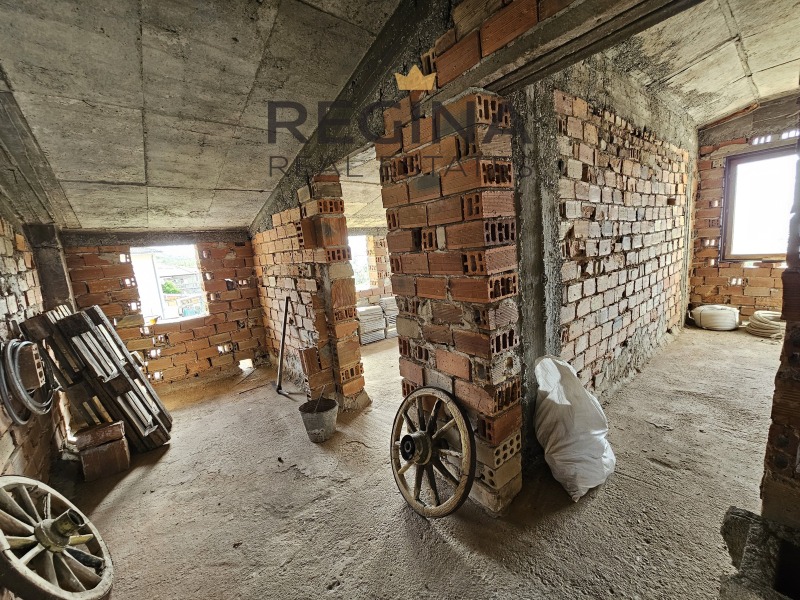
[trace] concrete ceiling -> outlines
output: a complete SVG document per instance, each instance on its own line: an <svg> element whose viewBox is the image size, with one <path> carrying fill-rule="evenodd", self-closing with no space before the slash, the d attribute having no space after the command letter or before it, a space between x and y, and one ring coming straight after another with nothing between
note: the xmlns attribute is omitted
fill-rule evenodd
<svg viewBox="0 0 800 600"><path fill-rule="evenodd" d="M270 174L270 157L285 157L290 164L303 143L280 131L274 144L267 143L267 100L287 100L304 103L310 115L301 132L308 137L315 130L317 102L334 100L400 0L115 0L0 0L0 64L8 85L68 201L68 208L59 212L60 226L90 229L214 229L249 225L283 174L276 168Z"/></svg>
<svg viewBox="0 0 800 600"><path fill-rule="evenodd" d="M628 72L646 86L674 96L700 126L710 123L755 103L798 90L800 83L800 0L708 0L634 36L608 51L622 70Z"/></svg>

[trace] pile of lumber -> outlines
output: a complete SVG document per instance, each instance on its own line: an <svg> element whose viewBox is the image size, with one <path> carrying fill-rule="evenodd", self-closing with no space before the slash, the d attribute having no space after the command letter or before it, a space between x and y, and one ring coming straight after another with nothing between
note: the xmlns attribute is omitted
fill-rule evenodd
<svg viewBox="0 0 800 600"><path fill-rule="evenodd" d="M64 305L56 309L36 316L21 323L20 328L26 337L52 353L54 372L59 383L67 394L72 408L90 426L119 421L124 422L124 433L133 451L142 452L159 447L169 441L172 419L135 358L130 353L101 309L97 306L75 313Z"/></svg>

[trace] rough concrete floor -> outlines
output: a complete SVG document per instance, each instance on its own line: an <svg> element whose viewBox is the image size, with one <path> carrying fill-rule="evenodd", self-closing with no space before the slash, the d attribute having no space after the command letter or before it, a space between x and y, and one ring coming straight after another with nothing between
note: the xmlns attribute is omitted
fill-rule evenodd
<svg viewBox="0 0 800 600"><path fill-rule="evenodd" d="M133 468L123 476L76 487L74 497L103 533L113 553L116 571L113 599L344 598L716 598L719 576L731 570L718 528L730 504L753 510L759 509L758 489L780 345L745 334L687 330L660 352L624 390L604 399L611 424L611 440L618 457L618 470L606 485L574 504L542 466L502 520L491 518L470 502L449 519L427 522L408 509L394 485L387 456L390 423L400 399L396 344L393 339L364 348L367 387L374 405L361 414L340 416L339 431L327 444L316 446L307 440L294 402L273 392L271 371L259 369L246 377L164 397L176 417L170 448L135 457Z"/></svg>

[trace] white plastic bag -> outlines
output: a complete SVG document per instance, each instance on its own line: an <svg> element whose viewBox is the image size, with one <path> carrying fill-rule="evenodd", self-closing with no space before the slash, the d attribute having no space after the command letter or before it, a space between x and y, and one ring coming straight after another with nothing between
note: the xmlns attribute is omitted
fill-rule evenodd
<svg viewBox="0 0 800 600"><path fill-rule="evenodd" d="M576 502L592 488L604 483L614 470L616 461L613 451L607 440L608 424L602 408L596 398L584 389L573 368L562 359L552 356L543 356L536 361L535 374L539 388L536 401L535 420L536 435L545 452L545 458L554 476Z"/></svg>

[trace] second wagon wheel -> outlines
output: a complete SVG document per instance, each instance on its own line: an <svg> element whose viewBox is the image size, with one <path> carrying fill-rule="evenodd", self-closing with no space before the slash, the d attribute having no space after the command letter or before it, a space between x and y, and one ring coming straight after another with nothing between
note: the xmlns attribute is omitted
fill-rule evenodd
<svg viewBox="0 0 800 600"><path fill-rule="evenodd" d="M112 585L113 569L108 549L93 524L70 502L54 489L36 480L14 476L2 476L0 480L0 584L22 599L41 600L100 600L107 597Z"/></svg>
<svg viewBox="0 0 800 600"><path fill-rule="evenodd" d="M444 517L455 511L467 499L474 480L476 461L474 436L468 420L452 396L443 390L431 387L422 387L414 391L405 398L394 419L390 449L392 470L399 490L412 509L421 515L430 518Z"/></svg>

